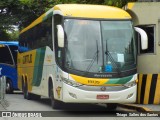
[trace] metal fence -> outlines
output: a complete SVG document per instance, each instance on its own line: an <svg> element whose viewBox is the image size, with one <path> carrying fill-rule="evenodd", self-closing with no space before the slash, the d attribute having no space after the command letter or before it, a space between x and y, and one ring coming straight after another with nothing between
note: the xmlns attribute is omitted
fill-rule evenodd
<svg viewBox="0 0 160 120"><path fill-rule="evenodd" d="M6 78L7 77L4 76L0 77L0 103L5 100L5 96L6 86Z"/></svg>

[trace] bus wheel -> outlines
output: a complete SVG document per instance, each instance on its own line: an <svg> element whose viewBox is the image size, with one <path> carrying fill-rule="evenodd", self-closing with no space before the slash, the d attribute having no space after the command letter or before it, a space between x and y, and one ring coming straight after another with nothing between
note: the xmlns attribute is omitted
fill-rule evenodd
<svg viewBox="0 0 160 120"><path fill-rule="evenodd" d="M107 105L107 109L110 110L116 110L117 106L117 104L115 103L108 103Z"/></svg>
<svg viewBox="0 0 160 120"><path fill-rule="evenodd" d="M22 91L24 95L24 80L22 80Z"/></svg>
<svg viewBox="0 0 160 120"><path fill-rule="evenodd" d="M6 93L8 94L12 94L13 92L12 84L11 80L7 78L6 83Z"/></svg>
<svg viewBox="0 0 160 120"><path fill-rule="evenodd" d="M61 106L61 102L54 99L53 89L54 88L50 86L49 89L49 96L51 101L51 105L53 109L60 109L62 105Z"/></svg>

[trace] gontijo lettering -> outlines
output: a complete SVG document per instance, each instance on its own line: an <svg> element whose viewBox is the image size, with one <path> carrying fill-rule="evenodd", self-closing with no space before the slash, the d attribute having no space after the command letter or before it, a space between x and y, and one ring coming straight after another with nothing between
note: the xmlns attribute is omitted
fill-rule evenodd
<svg viewBox="0 0 160 120"><path fill-rule="evenodd" d="M27 55L23 56L23 64L30 63L32 63L32 54Z"/></svg>

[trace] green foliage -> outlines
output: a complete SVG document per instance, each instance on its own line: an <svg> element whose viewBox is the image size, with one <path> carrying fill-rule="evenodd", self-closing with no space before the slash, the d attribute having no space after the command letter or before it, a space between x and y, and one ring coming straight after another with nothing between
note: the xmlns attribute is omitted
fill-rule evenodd
<svg viewBox="0 0 160 120"><path fill-rule="evenodd" d="M1 30L0 33L0 41L9 41L18 40L19 35L19 31L17 30L13 30L9 31Z"/></svg>
<svg viewBox="0 0 160 120"><path fill-rule="evenodd" d="M6 39L11 39L11 37L15 39L15 37L16 39L18 34L15 35L14 32L8 33L8 35L6 31L15 31L13 25L15 25L19 27L19 29L21 29L25 27L42 14L52 7L57 4L73 3L82 4L97 4L110 5L120 7L124 6L127 2L133 1L137 1L135 0L0 0L0 19L1 17L0 26L0 33L1 37L3 32L4 36L0 38ZM14 35L11 35L12 34Z"/></svg>
<svg viewBox="0 0 160 120"><path fill-rule="evenodd" d="M14 30L9 32L8 33L9 37L9 41L13 41L18 40L19 35L19 31L18 30Z"/></svg>
<svg viewBox="0 0 160 120"><path fill-rule="evenodd" d="M0 41L7 41L11 38L10 37L6 31L0 31Z"/></svg>
<svg viewBox="0 0 160 120"><path fill-rule="evenodd" d="M138 0L104 0L104 4L112 6L120 7L120 8L127 4L129 2L136 2Z"/></svg>

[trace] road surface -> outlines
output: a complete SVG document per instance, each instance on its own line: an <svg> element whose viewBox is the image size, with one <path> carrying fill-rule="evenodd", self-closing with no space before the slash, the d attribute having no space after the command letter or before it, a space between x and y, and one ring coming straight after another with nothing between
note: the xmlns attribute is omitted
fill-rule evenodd
<svg viewBox="0 0 160 120"><path fill-rule="evenodd" d="M89 104L68 104L64 106L62 110L56 110L51 108L49 99L43 98L39 100L28 100L24 99L22 94L21 92L17 92L13 94L7 94L6 97L7 102L8 106L5 111L14 111L11 113L15 112L15 117L13 118L5 117L1 117L0 120L55 120L75 120L73 119L80 120L126 120L141 120L143 119L148 120L152 119L155 120L159 120L159 118L157 117L144 117L146 118L140 117L117 117L117 115L120 115L125 116L128 114L130 114L135 111L119 107L118 106L117 110L111 112L108 110L107 109L105 105L99 104L101 105ZM27 111L36 112L34 113L40 116L38 117L43 116L42 118L24 118L25 111L29 112ZM16 115L24 116L22 117L16 117ZM16 114L17 110L20 114ZM48 115L51 117L43 117L46 116ZM41 112L44 111L46 112Z"/></svg>

